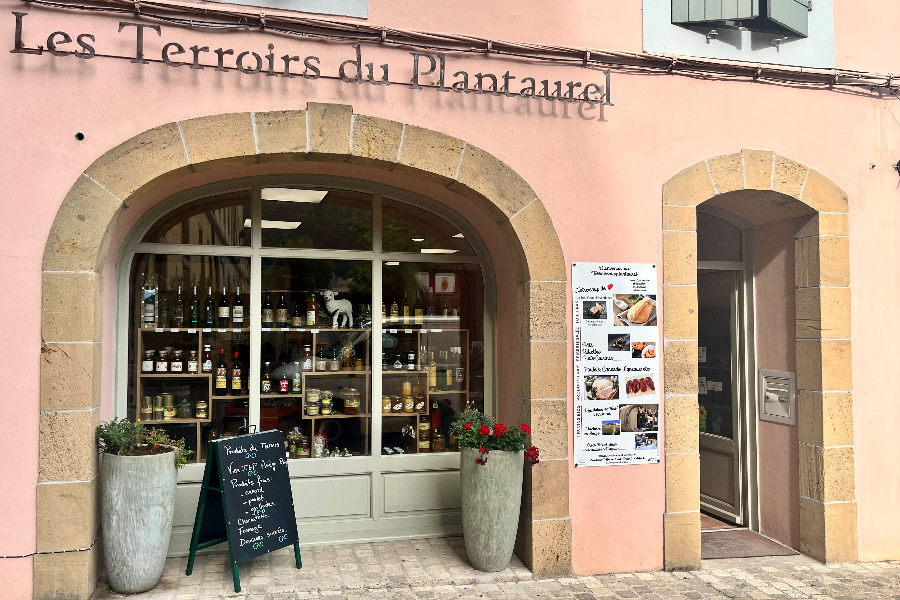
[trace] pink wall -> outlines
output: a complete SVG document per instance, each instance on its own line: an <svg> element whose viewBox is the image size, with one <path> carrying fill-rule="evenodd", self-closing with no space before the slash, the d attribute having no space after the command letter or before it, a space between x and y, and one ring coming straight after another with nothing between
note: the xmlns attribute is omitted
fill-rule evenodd
<svg viewBox="0 0 900 600"><path fill-rule="evenodd" d="M793 218L755 226L754 230L755 242L754 268L755 284L756 368L796 372L795 340L794 261L794 235L796 227ZM758 425L758 457L760 533L799 550L800 540L799 507L799 460L798 427L759 420Z"/></svg>
<svg viewBox="0 0 900 600"><path fill-rule="evenodd" d="M28 554L34 550L34 518L38 426L41 257L56 211L76 177L97 157L129 137L165 122L224 112L303 108L308 101L349 103L360 113L395 119L448 133L490 151L522 175L542 198L560 234L566 261L661 262L661 187L671 176L698 160L747 148L771 149L814 168L836 181L850 195L857 479L860 558L900 558L900 522L890 517L900 511L900 441L893 434L900 416L900 405L883 401L900 393L897 378L885 378L900 357L895 344L885 344L884 333L900 326L897 279L882 269L900 259L900 240L888 234L899 226L897 175L889 166L899 158L900 128L883 101L841 93L688 78L613 73L614 107L588 110L510 98L410 90L406 85L372 88L330 80L304 81L150 65L99 57L91 59L0 53L0 96L5 159L0 162L4 215L0 228L0 354L0 371L15 402L0 426L0 451L17 455L0 496L0 555ZM370 23L633 51L640 50L640 1L596 4L590 1L524 4L510 0L483 5L463 1L423 5L373 0ZM570 508L574 531L574 567L579 574L662 567L663 466L571 469ZM852 0L836 0L836 34L840 66L899 71L888 33L900 26L900 15L891 2L877 2L878 18ZM15 10L26 10L26 43L43 44L50 31L92 32L102 53L128 56L134 49L133 33L116 33L118 18L50 10L9 0L0 0L0 37L11 48ZM262 51L271 40L280 53L320 56L327 74L352 55L348 43L325 44L256 33L215 33L163 26L163 38L147 38L148 57L168 41ZM492 58L453 57L452 67L555 79L600 80L597 71ZM0 559L0 578L22 598L31 581L29 560ZM394 81L408 80L410 60L406 52L366 46L364 61L391 62ZM108 407L113 387L104 371L104 403ZM880 320L866 317L870 306L886 307ZM642 516L623 525L621 514ZM103 353L109 367L113 351L107 345ZM79 130L87 135L81 143L73 137ZM503 371L504 382L516 375Z"/></svg>

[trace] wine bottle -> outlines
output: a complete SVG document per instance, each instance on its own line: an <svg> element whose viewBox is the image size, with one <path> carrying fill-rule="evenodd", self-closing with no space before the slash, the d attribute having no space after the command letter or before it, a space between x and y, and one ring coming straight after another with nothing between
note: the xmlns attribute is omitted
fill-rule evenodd
<svg viewBox="0 0 900 600"><path fill-rule="evenodd" d="M215 302L212 293L212 289L210 285L208 288L208 294L204 303L203 322L207 327L211 327L215 325Z"/></svg>
<svg viewBox="0 0 900 600"><path fill-rule="evenodd" d="M200 323L200 302L197 293L197 286L193 285L193 294L189 302L188 323L190 327L197 327Z"/></svg>
<svg viewBox="0 0 900 600"><path fill-rule="evenodd" d="M223 285L223 291L218 303L218 328L227 328L230 324L230 303L228 299L225 287Z"/></svg>
<svg viewBox="0 0 900 600"><path fill-rule="evenodd" d="M236 396L241 395L242 385L242 372L239 360L239 351L233 351L233 360L231 380L231 395Z"/></svg>
<svg viewBox="0 0 900 600"><path fill-rule="evenodd" d="M270 366L270 362L265 362L265 366L263 374L261 381L261 394L268 394L272 393L271 377Z"/></svg>
<svg viewBox="0 0 900 600"><path fill-rule="evenodd" d="M179 328L183 327L185 314L184 307L184 302L182 294L182 287L179 285L177 289L177 296L176 296L174 308L172 316L172 328Z"/></svg>
<svg viewBox="0 0 900 600"><path fill-rule="evenodd" d="M219 360L216 370L215 389L215 396L223 396L227 395L227 367L225 359L225 349L220 347Z"/></svg>
<svg viewBox="0 0 900 600"><path fill-rule="evenodd" d="M264 328L272 328L274 325L274 308L272 304L270 292L267 289L266 294L261 310L261 326Z"/></svg>
<svg viewBox="0 0 900 600"><path fill-rule="evenodd" d="M396 295L396 291L394 291L394 295L390 307L390 321L395 322L399 321L399 304Z"/></svg>
<svg viewBox="0 0 900 600"><path fill-rule="evenodd" d="M155 329L157 325L157 312L156 308L158 289L144 278L141 292L142 304L142 329Z"/></svg>
<svg viewBox="0 0 900 600"><path fill-rule="evenodd" d="M421 299L421 293L417 290L416 300L413 306L413 310L414 322L419 325L423 324L424 320L424 311Z"/></svg>
<svg viewBox="0 0 900 600"><path fill-rule="evenodd" d="M402 320L403 324L410 324L410 306L408 300L408 296L406 292L404 292L404 299L402 309Z"/></svg>
<svg viewBox="0 0 900 600"><path fill-rule="evenodd" d="M203 357L202 364L202 373L212 373L211 345L204 345Z"/></svg>
<svg viewBox="0 0 900 600"><path fill-rule="evenodd" d="M308 302L306 309L306 321L308 327L316 327L318 322L318 317L319 307L315 298L315 293L313 292Z"/></svg>
<svg viewBox="0 0 900 600"><path fill-rule="evenodd" d="M294 306L293 311L291 315L291 327L302 328L304 325L305 320L300 307L301 302L297 301Z"/></svg>
<svg viewBox="0 0 900 600"><path fill-rule="evenodd" d="M164 328L169 326L169 294L164 291L160 293L159 300L159 315L158 328Z"/></svg>
<svg viewBox="0 0 900 600"><path fill-rule="evenodd" d="M275 315L276 327L284 328L289 326L290 322L287 304L285 298L283 291L280 295L280 299L275 311Z"/></svg>
<svg viewBox="0 0 900 600"><path fill-rule="evenodd" d="M244 327L244 303L242 297L241 298L240 286L237 286L235 298L232 307L232 325L236 327Z"/></svg>

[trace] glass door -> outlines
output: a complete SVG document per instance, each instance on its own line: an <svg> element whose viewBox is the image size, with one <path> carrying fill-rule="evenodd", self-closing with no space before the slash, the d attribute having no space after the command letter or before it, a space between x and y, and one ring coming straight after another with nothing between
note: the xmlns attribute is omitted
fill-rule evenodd
<svg viewBox="0 0 900 600"><path fill-rule="evenodd" d="M743 524L743 501L741 469L741 419L743 402L741 377L742 351L740 323L742 272L737 270L719 271L706 270L698 273L699 401L700 490L702 509L738 524Z"/></svg>

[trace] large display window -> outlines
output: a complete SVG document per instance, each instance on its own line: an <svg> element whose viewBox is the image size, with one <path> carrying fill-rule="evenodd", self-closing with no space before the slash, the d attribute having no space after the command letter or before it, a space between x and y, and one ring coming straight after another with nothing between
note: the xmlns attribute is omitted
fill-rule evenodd
<svg viewBox="0 0 900 600"><path fill-rule="evenodd" d="M459 450L448 425L467 405L492 413L491 355L483 257L458 218L405 198L363 189L278 184L251 186L182 199L135 230L126 285L119 293L127 299L120 340L127 340L127 358L119 358L119 405L130 419L167 430L172 437L184 437L197 462L205 460L210 441L251 431L282 430L288 442L288 458L298 460L438 454Z"/></svg>

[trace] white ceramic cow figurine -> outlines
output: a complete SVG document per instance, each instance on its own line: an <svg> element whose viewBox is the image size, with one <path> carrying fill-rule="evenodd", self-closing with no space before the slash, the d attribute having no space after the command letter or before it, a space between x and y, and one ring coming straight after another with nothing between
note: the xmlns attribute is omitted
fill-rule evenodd
<svg viewBox="0 0 900 600"><path fill-rule="evenodd" d="M339 317L343 317L341 327L352 328L353 326L352 305L350 301L345 299L335 300L337 293L330 290L326 290L321 293L325 301L325 309L333 318L333 328L338 328Z"/></svg>

